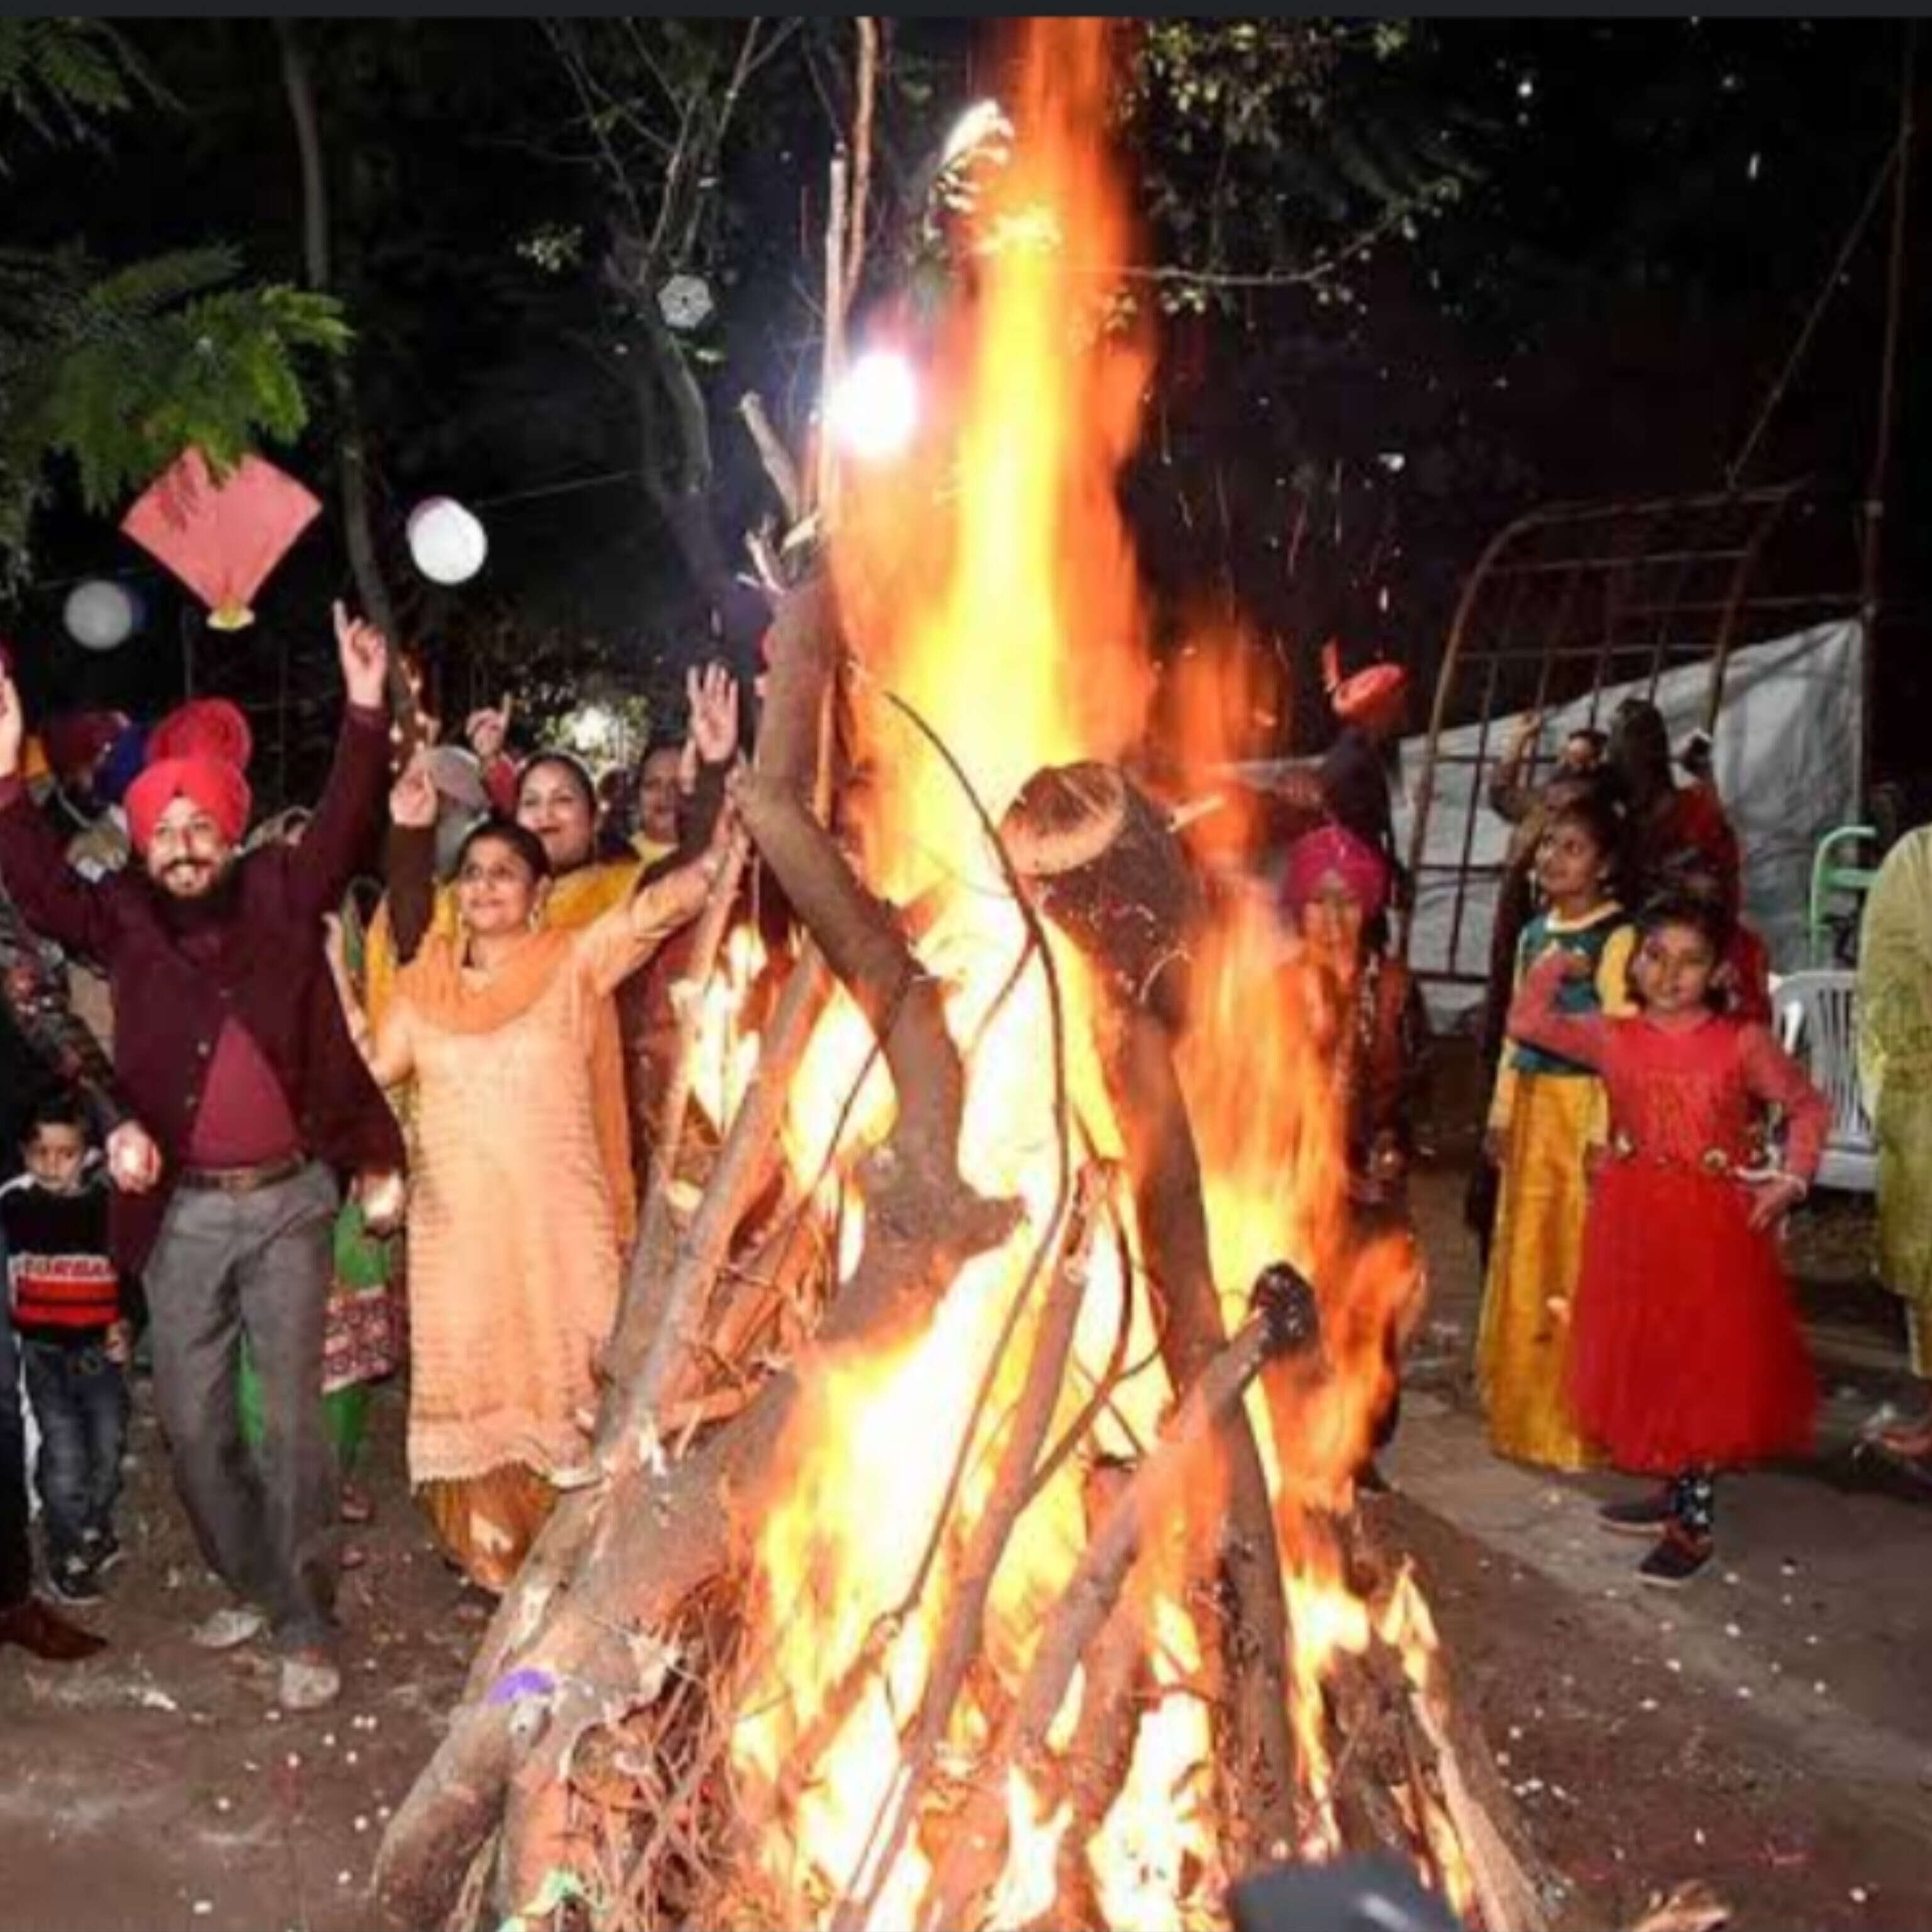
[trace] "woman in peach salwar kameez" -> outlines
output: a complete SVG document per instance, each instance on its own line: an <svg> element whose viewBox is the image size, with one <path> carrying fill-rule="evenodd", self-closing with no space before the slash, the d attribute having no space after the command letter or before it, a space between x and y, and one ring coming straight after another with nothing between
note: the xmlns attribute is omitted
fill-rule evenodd
<svg viewBox="0 0 1932 1932"><path fill-rule="evenodd" d="M714 852L634 892L585 928L560 932L542 926L548 870L540 842L519 826L490 824L470 835L457 868L458 934L434 937L402 974L369 1056L385 1085L414 1078L420 1113L408 1236L412 1334L408 1465L441 1544L477 1585L498 1593L507 1587L560 1493L585 1466L597 1400L594 1364L614 1322L628 1240L621 1150L624 1084L610 990L700 906L718 862Z"/></svg>

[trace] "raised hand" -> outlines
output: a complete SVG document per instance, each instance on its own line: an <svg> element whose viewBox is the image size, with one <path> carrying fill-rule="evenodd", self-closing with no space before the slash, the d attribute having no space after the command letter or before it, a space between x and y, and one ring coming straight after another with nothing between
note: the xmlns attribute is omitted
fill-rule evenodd
<svg viewBox="0 0 1932 1932"><path fill-rule="evenodd" d="M381 632L363 620L350 617L339 599L332 607L341 670L350 703L360 709L384 709L390 646Z"/></svg>
<svg viewBox="0 0 1932 1932"><path fill-rule="evenodd" d="M694 667L687 672L686 688L689 716L688 741L703 763L715 765L730 763L738 753L740 734L740 700L737 682L724 666L714 662L700 670Z"/></svg>
<svg viewBox="0 0 1932 1932"><path fill-rule="evenodd" d="M0 778L14 777L19 773L25 735L24 716L20 696L10 670L0 670Z"/></svg>
<svg viewBox="0 0 1932 1932"><path fill-rule="evenodd" d="M470 748L486 766L502 752L507 740L512 712L512 696L506 693L500 706L494 709L486 707L472 712L464 724L464 736Z"/></svg>
<svg viewBox="0 0 1932 1932"><path fill-rule="evenodd" d="M399 776L390 794L389 808L392 822L399 827L422 830L435 825L440 803L430 770L428 747L419 746Z"/></svg>

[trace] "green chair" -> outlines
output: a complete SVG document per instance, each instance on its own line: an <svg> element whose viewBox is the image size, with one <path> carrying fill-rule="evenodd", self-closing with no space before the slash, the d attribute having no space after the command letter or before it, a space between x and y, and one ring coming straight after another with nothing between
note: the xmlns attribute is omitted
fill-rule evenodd
<svg viewBox="0 0 1932 1932"><path fill-rule="evenodd" d="M1837 827L1821 838L1814 851L1808 910L1808 963L1813 966L1850 964L1854 954L1863 900L1876 875L1876 865L1852 863L1861 844L1876 847L1881 836L1876 826L1858 824ZM1840 902L1848 896L1852 902L1849 909Z"/></svg>

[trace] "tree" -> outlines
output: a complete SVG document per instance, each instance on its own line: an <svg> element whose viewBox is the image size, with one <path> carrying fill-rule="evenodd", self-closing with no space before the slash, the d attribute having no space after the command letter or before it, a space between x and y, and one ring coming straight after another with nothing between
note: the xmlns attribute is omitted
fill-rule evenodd
<svg viewBox="0 0 1932 1932"><path fill-rule="evenodd" d="M304 355L340 355L349 338L338 305L325 297L280 284L239 284L240 256L226 246L184 249L116 268L95 260L80 243L10 246L0 239L0 577L17 581L27 566L34 514L54 488L53 458L70 460L87 508L105 512L192 444L201 448L218 470L232 464L260 437L292 440L308 419L300 370ZM0 21L0 164L19 130L40 142L93 140L102 122L155 92L128 46L103 22L76 19Z"/></svg>

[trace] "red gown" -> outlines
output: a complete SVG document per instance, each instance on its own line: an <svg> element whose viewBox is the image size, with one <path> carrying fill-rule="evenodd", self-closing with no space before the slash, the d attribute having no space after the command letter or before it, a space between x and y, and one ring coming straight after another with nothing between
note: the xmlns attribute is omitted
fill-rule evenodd
<svg viewBox="0 0 1932 1932"><path fill-rule="evenodd" d="M1808 1181L1816 1170L1829 1121L1828 1103L1762 1027L1713 1015L1678 1025L1636 1016L1567 1016L1554 1006L1562 962L1552 958L1528 975L1510 1018L1514 1036L1596 1068L1606 1084L1610 1111L1611 1147L1592 1189L1574 1316L1570 1392L1579 1424L1624 1469L1669 1474L1696 1466L1724 1466L1809 1449L1816 1400L1814 1374L1773 1234L1748 1227L1750 1198L1736 1170L1750 1163L1754 1120L1762 1102L1779 1104L1788 1118L1786 1171Z"/></svg>

